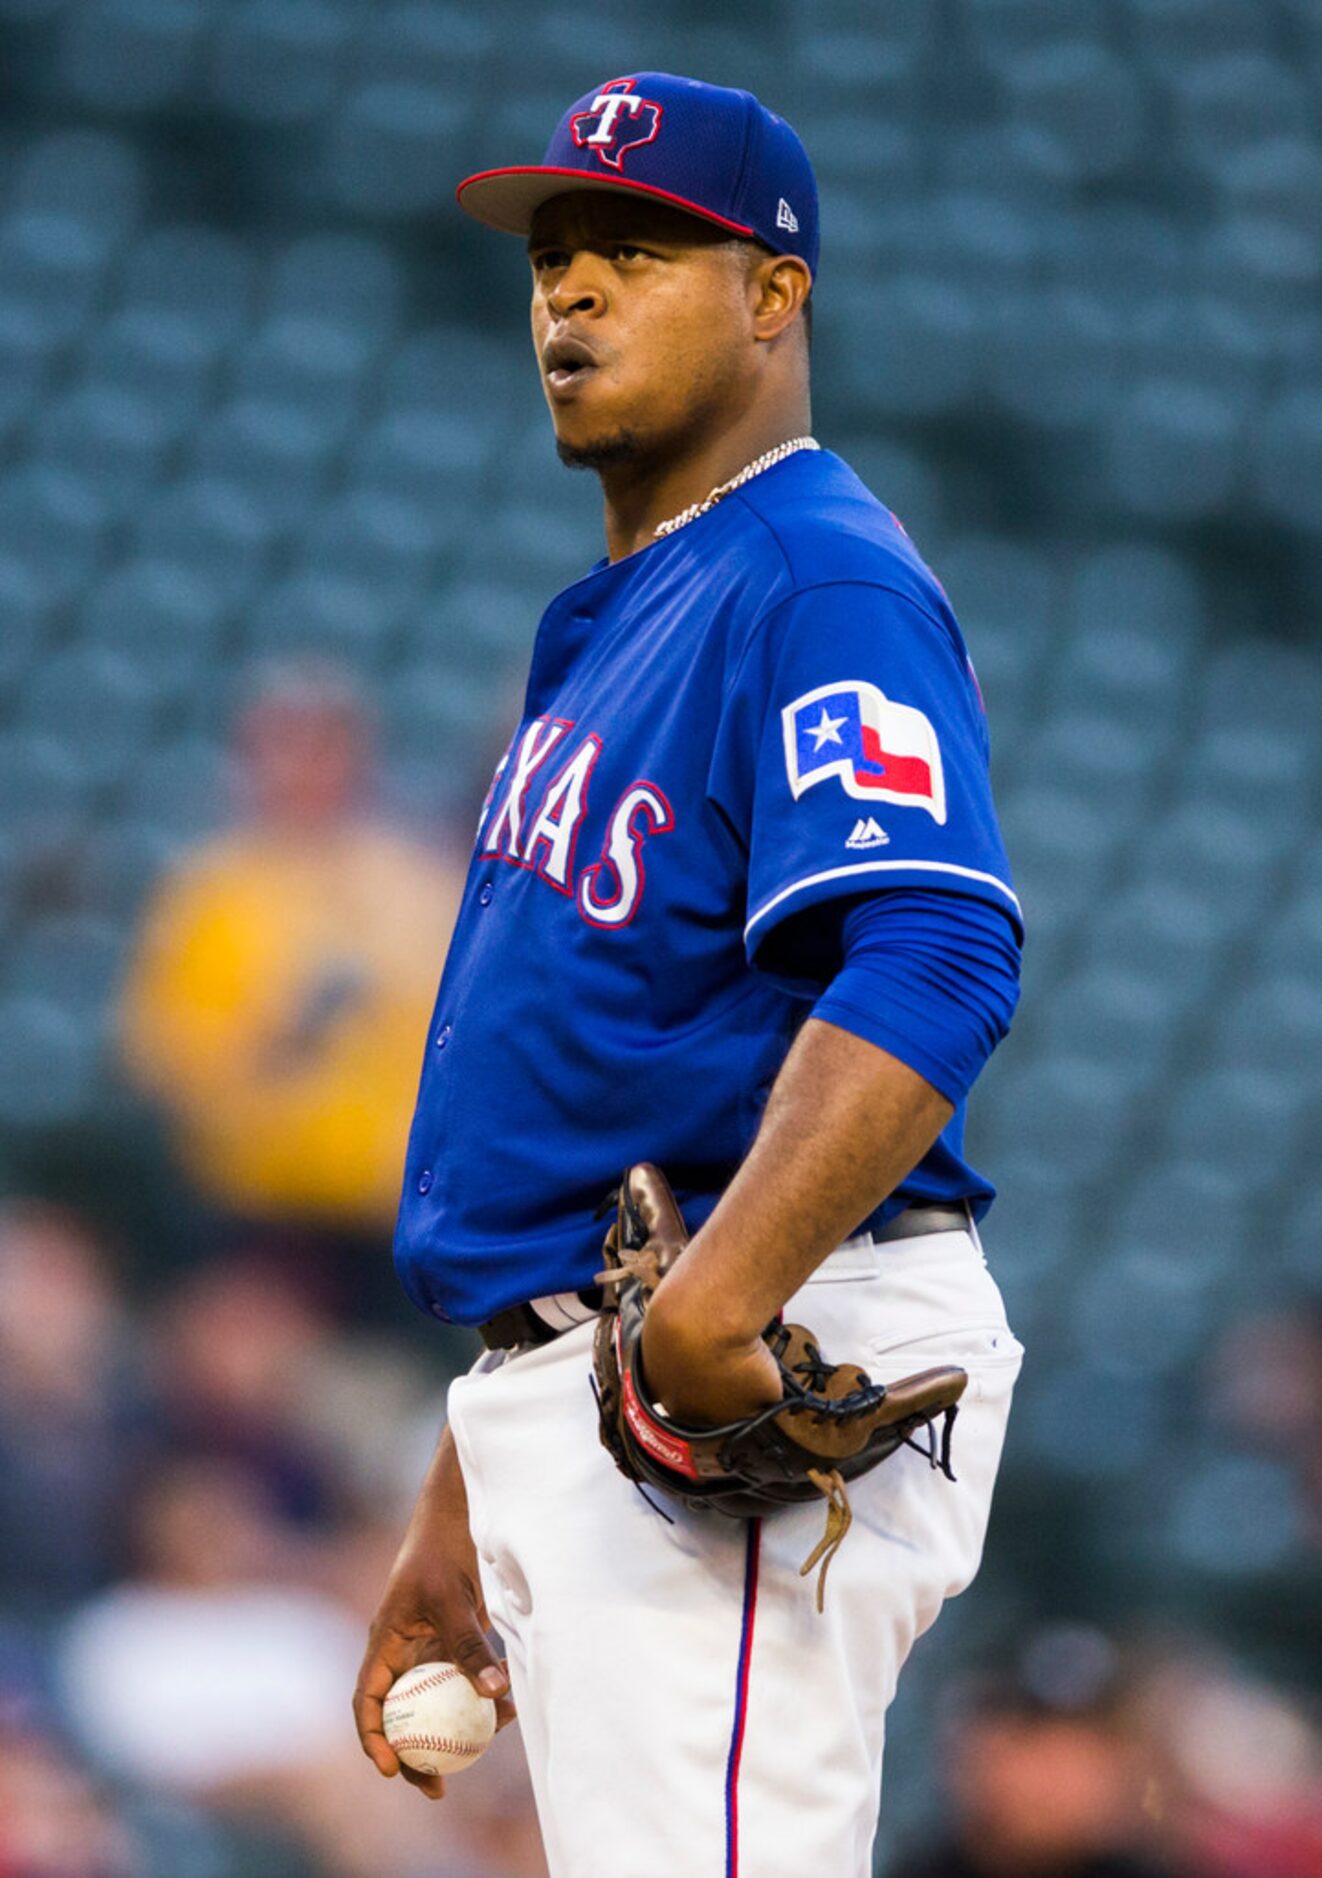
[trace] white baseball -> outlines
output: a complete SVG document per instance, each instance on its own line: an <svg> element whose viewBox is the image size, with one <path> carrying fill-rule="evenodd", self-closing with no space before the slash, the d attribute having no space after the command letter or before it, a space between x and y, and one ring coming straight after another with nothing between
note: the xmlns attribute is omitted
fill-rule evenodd
<svg viewBox="0 0 1322 1878"><path fill-rule="evenodd" d="M447 1774L466 1768L482 1755L496 1731L495 1702L476 1693L460 1669L451 1663L426 1661L404 1674L393 1685L384 1702L384 1734L404 1765L426 1774Z"/></svg>

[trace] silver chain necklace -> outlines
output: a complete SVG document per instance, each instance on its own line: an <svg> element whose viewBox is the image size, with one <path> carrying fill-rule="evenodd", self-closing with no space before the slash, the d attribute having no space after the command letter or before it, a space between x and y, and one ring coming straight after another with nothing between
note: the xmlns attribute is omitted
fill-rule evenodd
<svg viewBox="0 0 1322 1878"><path fill-rule="evenodd" d="M668 536L710 510L725 497L788 456L803 450L817 451L822 447L812 436L802 436L778 444L749 463L728 481L712 489L704 499L694 503L675 516L659 524L654 531L654 540Z"/></svg>

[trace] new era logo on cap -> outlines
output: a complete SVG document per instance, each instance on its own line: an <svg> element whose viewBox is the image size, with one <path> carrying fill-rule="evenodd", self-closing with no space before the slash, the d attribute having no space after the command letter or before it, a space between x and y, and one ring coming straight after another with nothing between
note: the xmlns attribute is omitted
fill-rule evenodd
<svg viewBox="0 0 1322 1878"><path fill-rule="evenodd" d="M535 210L553 197L577 189L631 189L764 244L775 253L797 255L815 274L818 256L817 188L806 150L791 127L749 93L660 72L619 76L597 85L565 112L540 163L480 172L459 184L458 201L475 218L506 232L527 236Z"/></svg>

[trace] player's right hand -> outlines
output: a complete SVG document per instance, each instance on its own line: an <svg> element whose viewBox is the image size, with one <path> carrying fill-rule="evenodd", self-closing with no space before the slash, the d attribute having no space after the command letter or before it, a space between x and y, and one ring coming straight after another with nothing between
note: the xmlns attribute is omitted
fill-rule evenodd
<svg viewBox="0 0 1322 1878"><path fill-rule="evenodd" d="M457 1455L447 1432L440 1443L372 1624L353 1699L354 1717L362 1749L384 1777L399 1775L433 1800L443 1796L444 1779L404 1767L384 1737L383 1701L398 1677L422 1661L449 1661L460 1666L478 1693L496 1701L498 1729L516 1718L506 1666L494 1653L488 1639L489 1619L481 1593L476 1554L469 1530L467 1502Z"/></svg>

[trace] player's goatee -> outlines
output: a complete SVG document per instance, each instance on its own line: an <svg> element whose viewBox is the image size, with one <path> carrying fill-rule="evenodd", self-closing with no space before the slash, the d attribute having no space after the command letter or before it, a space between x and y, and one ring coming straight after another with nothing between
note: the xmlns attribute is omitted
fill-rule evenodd
<svg viewBox="0 0 1322 1878"><path fill-rule="evenodd" d="M642 441L636 432L621 430L612 436L577 445L571 444L561 438L556 439L556 450L561 462L568 467L599 471L605 468L640 460L644 453Z"/></svg>

